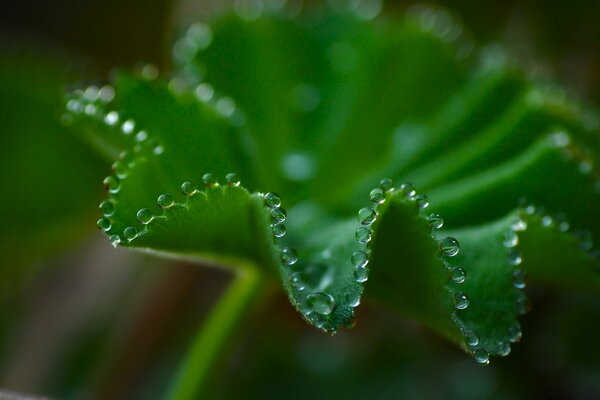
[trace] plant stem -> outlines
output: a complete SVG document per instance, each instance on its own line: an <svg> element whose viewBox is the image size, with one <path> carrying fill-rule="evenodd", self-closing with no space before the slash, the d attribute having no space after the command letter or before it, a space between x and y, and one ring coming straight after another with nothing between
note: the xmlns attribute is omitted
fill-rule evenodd
<svg viewBox="0 0 600 400"><path fill-rule="evenodd" d="M186 359L180 368L167 396L168 400L188 400L202 398L208 388L209 381L220 359L229 347L231 340L248 311L255 303L258 298L265 281L263 275L256 269L249 267L238 270L232 282L207 319L199 329L188 352Z"/></svg>

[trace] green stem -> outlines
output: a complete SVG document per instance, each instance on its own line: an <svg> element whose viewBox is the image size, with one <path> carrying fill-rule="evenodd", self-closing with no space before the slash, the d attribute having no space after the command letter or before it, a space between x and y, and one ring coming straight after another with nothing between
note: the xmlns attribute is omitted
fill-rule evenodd
<svg viewBox="0 0 600 400"><path fill-rule="evenodd" d="M258 270L249 267L239 270L234 279L205 322L201 326L175 379L167 397L170 400L187 400L203 398L213 373L221 357L227 350L233 336L242 322L246 313L255 303L258 298L264 283L264 277Z"/></svg>

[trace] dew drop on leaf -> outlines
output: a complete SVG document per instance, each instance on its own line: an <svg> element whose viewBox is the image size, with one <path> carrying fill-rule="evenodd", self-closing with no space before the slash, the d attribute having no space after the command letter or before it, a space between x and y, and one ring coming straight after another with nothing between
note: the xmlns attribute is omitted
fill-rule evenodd
<svg viewBox="0 0 600 400"><path fill-rule="evenodd" d="M460 247L459 241L452 237L446 237L440 241L440 250L443 255L451 257L455 256L459 253Z"/></svg>
<svg viewBox="0 0 600 400"><path fill-rule="evenodd" d="M335 302L334 298L330 295L322 292L312 293L313 294L308 295L306 299L308 311L310 313L314 312L323 315L329 315L333 310L335 306Z"/></svg>
<svg viewBox="0 0 600 400"><path fill-rule="evenodd" d="M434 229L438 229L442 228L444 223L443 219L439 214L433 213L429 215L427 219L431 228Z"/></svg>
<svg viewBox="0 0 600 400"><path fill-rule="evenodd" d="M468 297L465 293L461 292L458 292L454 294L454 298L455 308L461 310L466 309L469 305L470 301Z"/></svg>
<svg viewBox="0 0 600 400"><path fill-rule="evenodd" d="M152 213L149 209L145 208L142 208L137 212L136 217L140 223L145 224L147 224L151 222L154 217Z"/></svg>
<svg viewBox="0 0 600 400"><path fill-rule="evenodd" d="M366 227L361 227L359 228L358 228L355 234L355 237L358 242L364 244L368 243L372 238L372 231L370 228Z"/></svg>
<svg viewBox="0 0 600 400"><path fill-rule="evenodd" d="M159 207L163 209L164 209L168 208L174 205L174 201L171 195L169 194L162 194L158 197L157 202Z"/></svg>
<svg viewBox="0 0 600 400"><path fill-rule="evenodd" d="M362 224L363 225L369 225L373 223L375 221L376 217L376 211L370 208L363 208L358 212L357 219L358 217L358 222Z"/></svg>
<svg viewBox="0 0 600 400"><path fill-rule="evenodd" d="M352 265L357 268L361 268L365 267L368 263L368 256L366 252L362 251L357 251L352 254L351 259Z"/></svg>

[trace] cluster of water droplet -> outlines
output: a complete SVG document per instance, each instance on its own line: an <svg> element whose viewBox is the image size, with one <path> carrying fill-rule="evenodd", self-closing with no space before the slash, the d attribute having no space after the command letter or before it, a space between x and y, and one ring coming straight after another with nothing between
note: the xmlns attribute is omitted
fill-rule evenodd
<svg viewBox="0 0 600 400"><path fill-rule="evenodd" d="M116 234L110 235L109 239L114 246L120 245L123 241L130 242L134 240L141 235L146 234L149 226L154 220L166 218L165 212L176 207L180 207L187 208L187 200L203 192L202 189L206 190L218 188L220 187L218 180L212 173L207 173L202 176L203 187L201 189L191 182L187 181L181 184L180 189L182 193L186 198L184 202L177 202L172 194L166 193L160 194L157 198L157 205L164 213L156 215L148 208L142 208L137 211L136 216L137 221L142 225L138 228L129 225L123 230L122 235ZM115 214L116 208L116 198L112 197L103 201L99 207L103 215L98 221L99 228L108 233L111 229L111 222L110 218ZM228 173L225 178L227 186L240 186L240 181L236 173Z"/></svg>
<svg viewBox="0 0 600 400"><path fill-rule="evenodd" d="M335 332L336 327L327 319L337 305L333 296L326 290L333 282L333 269L328 262L329 255L325 251L320 260L313 260L309 262L300 261L296 250L287 246L283 246L279 249L282 266L291 286L296 292L295 301L298 309L308 321L327 332ZM285 224L286 212L282 206L280 197L274 193L261 194L271 219L270 226L275 242L282 238L286 232Z"/></svg>
<svg viewBox="0 0 600 400"><path fill-rule="evenodd" d="M600 171L595 164L594 155L589 151L587 151L583 148L574 144L568 134L564 132L557 132L552 135L551 139L554 146L562 150L563 157L568 160L576 163L580 173L590 177L593 181L592 183L596 192L600 193Z"/></svg>

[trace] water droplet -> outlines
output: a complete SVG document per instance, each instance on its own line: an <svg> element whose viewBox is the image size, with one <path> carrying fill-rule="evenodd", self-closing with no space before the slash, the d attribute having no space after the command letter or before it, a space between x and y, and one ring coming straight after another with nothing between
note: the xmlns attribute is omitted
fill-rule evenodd
<svg viewBox="0 0 600 400"><path fill-rule="evenodd" d="M193 195L196 191L195 185L193 183L189 182L183 182L180 189L183 194L187 196Z"/></svg>
<svg viewBox="0 0 600 400"><path fill-rule="evenodd" d="M370 228L366 227L361 227L359 228L358 228L355 234L355 237L358 242L363 244L367 244L372 238L372 231Z"/></svg>
<svg viewBox="0 0 600 400"><path fill-rule="evenodd" d="M367 268L363 267L357 267L354 271L354 277L355 281L360 283L364 282L368 280L368 272Z"/></svg>
<svg viewBox="0 0 600 400"><path fill-rule="evenodd" d="M455 256L459 253L460 247L459 241L452 237L446 237L440 241L440 250L442 254L446 256L453 257Z"/></svg>
<svg viewBox="0 0 600 400"><path fill-rule="evenodd" d="M113 100L115 96L115 92L114 88L108 85L106 85L101 88L100 89L98 95L99 95L99 99L104 103L108 103L112 101Z"/></svg>
<svg viewBox="0 0 600 400"><path fill-rule="evenodd" d="M174 201L171 195L169 194L162 194L158 197L157 202L159 207L163 209L166 209L173 206L174 205Z"/></svg>
<svg viewBox="0 0 600 400"><path fill-rule="evenodd" d="M535 206L531 205L529 205L525 207L525 212L529 215L534 215L536 213L536 209Z"/></svg>
<svg viewBox="0 0 600 400"><path fill-rule="evenodd" d="M237 174L233 173L230 173L226 175L226 182L228 186L239 186L240 184L240 180Z"/></svg>
<svg viewBox="0 0 600 400"><path fill-rule="evenodd" d="M522 262L522 257L520 252L514 249L510 251L507 258L508 258L508 262L512 265L520 265Z"/></svg>
<svg viewBox="0 0 600 400"><path fill-rule="evenodd" d="M508 335L510 342L515 343L520 341L522 336L522 332L521 327L518 321L514 320L513 320L508 329Z"/></svg>
<svg viewBox="0 0 600 400"><path fill-rule="evenodd" d="M292 266L293 265L297 262L298 258L297 253L294 249L289 247L286 247L282 249L281 254L281 258L283 263L288 266Z"/></svg>
<svg viewBox="0 0 600 400"><path fill-rule="evenodd" d="M232 116L235 111L236 106L234 100L228 97L221 97L217 102L215 106L217 111L220 115L224 117L228 117Z"/></svg>
<svg viewBox="0 0 600 400"><path fill-rule="evenodd" d="M114 247L118 246L120 244L121 240L119 236L117 235L111 235L109 238L109 240Z"/></svg>
<svg viewBox="0 0 600 400"><path fill-rule="evenodd" d="M113 215L115 211L115 207L114 203L110 200L105 200L100 203L99 208L104 216L108 217Z"/></svg>
<svg viewBox="0 0 600 400"><path fill-rule="evenodd" d="M110 220L104 217L102 218L100 218L97 222L97 226L104 231L107 231L111 229L111 224Z"/></svg>
<svg viewBox="0 0 600 400"><path fill-rule="evenodd" d="M357 285L350 289L351 290L349 294L348 295L347 300L349 305L354 308L361 304L360 303L362 292L362 286Z"/></svg>
<svg viewBox="0 0 600 400"><path fill-rule="evenodd" d="M406 198L412 199L416 194L416 192L414 189L412 184L410 183L403 183L402 185L401 183L400 190L402 191Z"/></svg>
<svg viewBox="0 0 600 400"><path fill-rule="evenodd" d="M207 188L210 188L217 185L218 183L216 177L211 173L207 173L203 175L202 180L204 184Z"/></svg>
<svg viewBox="0 0 600 400"><path fill-rule="evenodd" d="M285 209L284 209L280 207L273 207L275 208L271 208L270 212L272 220L276 222L281 222L285 221L287 215Z"/></svg>
<svg viewBox="0 0 600 400"><path fill-rule="evenodd" d="M99 91L98 87L94 86L90 86L85 89L84 93L84 97L89 101L93 102L99 99Z"/></svg>
<svg viewBox="0 0 600 400"><path fill-rule="evenodd" d="M308 308L310 313L314 312L323 315L329 315L333 310L335 306L335 301L333 297L326 293L319 292L308 295L306 299Z"/></svg>
<svg viewBox="0 0 600 400"><path fill-rule="evenodd" d="M144 224L148 224L149 223L153 220L154 216L150 210L146 208L142 208L137 212L136 217L140 223Z"/></svg>
<svg viewBox="0 0 600 400"><path fill-rule="evenodd" d="M531 303L529 299L525 294L524 292L518 291L516 295L516 303L517 311L521 314L526 314L531 308Z"/></svg>
<svg viewBox="0 0 600 400"><path fill-rule="evenodd" d="M324 291L333 281L335 271L329 264L321 263L312 263L299 268L299 272L292 274L292 285L298 288L307 288L313 291Z"/></svg>
<svg viewBox="0 0 600 400"><path fill-rule="evenodd" d="M275 208L281 206L281 200L279 196L277 194L273 193L266 193L264 196L264 200L267 207L271 208Z"/></svg>
<svg viewBox="0 0 600 400"><path fill-rule="evenodd" d="M434 229L440 229L442 228L444 223L443 218L438 214L434 213L429 215L427 219L431 228Z"/></svg>
<svg viewBox="0 0 600 400"><path fill-rule="evenodd" d="M157 145L153 150L153 154L158 155L160 155L164 153L164 147L160 145Z"/></svg>
<svg viewBox="0 0 600 400"><path fill-rule="evenodd" d="M464 332L465 340L466 344L471 347L475 347L479 344L480 340L479 335L474 331L468 330Z"/></svg>
<svg viewBox="0 0 600 400"><path fill-rule="evenodd" d="M510 354L511 350L510 344L509 342L501 341L499 342L498 343L498 347L497 354L503 357L507 356Z"/></svg>
<svg viewBox="0 0 600 400"><path fill-rule="evenodd" d="M273 234L276 238L280 238L286 235L286 229L284 224L282 223L276 223L271 225L271 229Z"/></svg>
<svg viewBox="0 0 600 400"><path fill-rule="evenodd" d="M466 309L469 305L470 301L468 297L465 293L461 292L458 292L454 294L454 298L455 308L461 310Z"/></svg>
<svg viewBox="0 0 600 400"><path fill-rule="evenodd" d="M214 95L214 89L210 84L206 83L201 83L196 87L195 92L196 96L199 100L203 102L207 102L211 101Z"/></svg>
<svg viewBox="0 0 600 400"><path fill-rule="evenodd" d="M392 180L388 178L385 178L380 181L379 186L383 191L388 192L393 190L393 182Z"/></svg>
<svg viewBox="0 0 600 400"><path fill-rule="evenodd" d="M299 291L303 291L306 287L305 283L302 279L302 273L300 272L296 272L291 275L290 280L292 287L293 287Z"/></svg>
<svg viewBox="0 0 600 400"><path fill-rule="evenodd" d="M92 104L87 104L84 109L84 113L89 116L91 116L95 114L97 110L96 106Z"/></svg>
<svg viewBox="0 0 600 400"><path fill-rule="evenodd" d="M513 284L515 288L519 289L523 289L527 286L526 285L527 276L522 270L518 269L514 271L513 272Z"/></svg>
<svg viewBox="0 0 600 400"><path fill-rule="evenodd" d="M130 241L134 240L137 236L138 234L137 230L133 227L128 227L124 229L123 234L126 240Z"/></svg>
<svg viewBox="0 0 600 400"><path fill-rule="evenodd" d="M543 217L541 221L542 226L547 227L551 227L554 223L554 221L552 217L548 215L547 215Z"/></svg>
<svg viewBox="0 0 600 400"><path fill-rule="evenodd" d="M119 180L115 177L111 176L109 176L104 179L103 183L105 187L106 190L110 193L118 193L120 189L120 184Z"/></svg>
<svg viewBox="0 0 600 400"><path fill-rule="evenodd" d="M525 231L527 228L527 223L523 220L519 220L512 224L511 228L512 230L517 232L521 231Z"/></svg>
<svg viewBox="0 0 600 400"><path fill-rule="evenodd" d="M135 139L138 143L144 142L148 137L148 135L146 131L142 130L143 131L140 131L136 134Z"/></svg>
<svg viewBox="0 0 600 400"><path fill-rule="evenodd" d="M368 225L372 224L375 220L377 215L376 211L370 208L362 208L358 213L358 222L362 224L363 225Z"/></svg>
<svg viewBox="0 0 600 400"><path fill-rule="evenodd" d="M466 278L466 272L463 268L459 267L455 267L451 269L450 274L451 278L455 283L459 283L459 284L464 282Z"/></svg>
<svg viewBox="0 0 600 400"><path fill-rule="evenodd" d="M379 204L383 203L385 200L385 195L384 191L380 188L376 188L371 191L369 196L370 200L374 203Z"/></svg>
<svg viewBox="0 0 600 400"><path fill-rule="evenodd" d="M516 232L512 230L511 230L506 233L505 238L503 243L505 247L510 248L516 247L518 243L518 236Z"/></svg>
<svg viewBox="0 0 600 400"><path fill-rule="evenodd" d="M368 256L366 252L362 251L357 251L352 254L351 259L351 264L357 268L365 267L368 263Z"/></svg>
<svg viewBox="0 0 600 400"><path fill-rule="evenodd" d="M475 350L473 354L476 361L480 364L485 365L489 364L489 354L485 349L481 348L476 350Z"/></svg>
<svg viewBox="0 0 600 400"><path fill-rule="evenodd" d="M424 194L416 194L416 195L412 197L412 200L416 201L418 206L420 209L424 209L428 207L429 205L429 203L428 196Z"/></svg>
<svg viewBox="0 0 600 400"><path fill-rule="evenodd" d="M113 164L112 168L116 177L120 179L125 179L127 176L129 171L126 164L124 162L118 161Z"/></svg>
<svg viewBox="0 0 600 400"><path fill-rule="evenodd" d="M131 134L134 130L135 126L135 122L133 120L129 119L129 120L124 121L121 127L122 132L127 135Z"/></svg>

